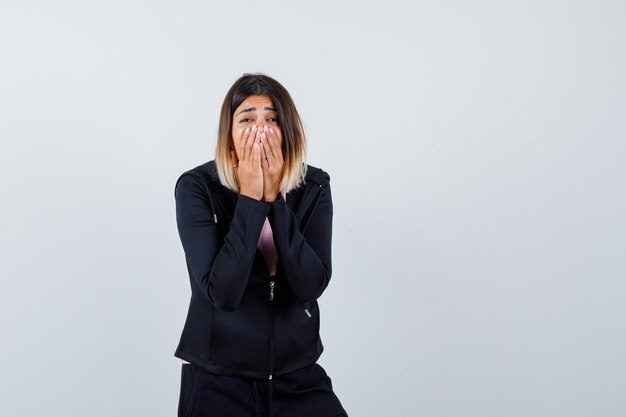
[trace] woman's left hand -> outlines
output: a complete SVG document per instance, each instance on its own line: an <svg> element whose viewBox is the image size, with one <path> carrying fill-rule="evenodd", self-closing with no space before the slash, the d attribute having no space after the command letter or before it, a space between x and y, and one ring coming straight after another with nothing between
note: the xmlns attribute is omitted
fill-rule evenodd
<svg viewBox="0 0 626 417"><path fill-rule="evenodd" d="M275 200L280 190L280 183L282 175L283 165L283 157L281 148L279 142L278 132L269 126L264 126L261 136L262 152L261 151L263 175L263 201L271 202Z"/></svg>

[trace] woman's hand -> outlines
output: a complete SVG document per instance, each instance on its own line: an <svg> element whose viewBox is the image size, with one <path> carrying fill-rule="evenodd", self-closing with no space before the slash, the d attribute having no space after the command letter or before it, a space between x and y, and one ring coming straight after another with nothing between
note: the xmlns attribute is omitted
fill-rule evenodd
<svg viewBox="0 0 626 417"><path fill-rule="evenodd" d="M276 197L280 190L280 182L282 177L283 165L283 157L281 148L279 142L278 132L269 126L265 126L260 136L262 148L261 154L262 158L263 186L263 200L268 202L275 201Z"/></svg>
<svg viewBox="0 0 626 417"><path fill-rule="evenodd" d="M252 129L247 128L244 132L239 144L238 154L242 157L238 160L237 156L233 150L231 150L231 156L234 164L236 165L235 172L239 186L239 193L260 201L264 195L264 174L261 162L261 155L260 134L255 125Z"/></svg>

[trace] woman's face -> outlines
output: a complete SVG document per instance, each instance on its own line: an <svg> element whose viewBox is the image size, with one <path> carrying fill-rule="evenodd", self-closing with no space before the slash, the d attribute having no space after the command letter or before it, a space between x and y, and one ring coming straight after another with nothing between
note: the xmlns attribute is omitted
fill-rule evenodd
<svg viewBox="0 0 626 417"><path fill-rule="evenodd" d="M247 127L252 128L255 124L259 132L263 131L264 126L271 127L276 133L278 140L278 145L282 147L282 137L279 124L278 113L271 100L268 96L258 95L253 95L246 98L236 109L233 116L232 133L237 159L239 159L239 148L244 132ZM254 140L260 143L260 136ZM266 133L266 140L268 135Z"/></svg>

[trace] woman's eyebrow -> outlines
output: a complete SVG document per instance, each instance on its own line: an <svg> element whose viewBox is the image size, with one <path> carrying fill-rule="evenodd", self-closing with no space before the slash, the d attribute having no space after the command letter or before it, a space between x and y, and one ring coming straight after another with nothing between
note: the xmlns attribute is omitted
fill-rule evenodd
<svg viewBox="0 0 626 417"><path fill-rule="evenodd" d="M256 107L253 107L245 109L242 110L234 116L237 116L242 113L246 112L255 111L256 109ZM272 107L264 107L264 110L275 111L276 111L276 108Z"/></svg>

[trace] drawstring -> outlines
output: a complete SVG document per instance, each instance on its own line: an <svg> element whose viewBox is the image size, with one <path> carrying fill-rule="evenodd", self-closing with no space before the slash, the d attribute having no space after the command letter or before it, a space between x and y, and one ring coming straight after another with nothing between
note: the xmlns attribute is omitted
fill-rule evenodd
<svg viewBox="0 0 626 417"><path fill-rule="evenodd" d="M212 194L212 186L210 186L209 181L209 180L198 174L194 174L201 178L207 194L209 198L209 201L213 217L214 223L217 223L217 217L214 205Z"/></svg>
<svg viewBox="0 0 626 417"><path fill-rule="evenodd" d="M209 197L209 202L211 207L211 211L213 215L214 222L217 223L217 216L214 207L213 199L210 191L209 189L207 193Z"/></svg>
<svg viewBox="0 0 626 417"><path fill-rule="evenodd" d="M211 189L213 188L209 184L207 179L201 175L197 173L188 171L180 175L180 176L176 182L174 189L174 196L176 199L176 191L178 183L183 176L187 174L193 175L201 179L203 185L209 198L210 208L211 206L211 212L213 216L214 223L217 223L217 217L215 209Z"/></svg>

